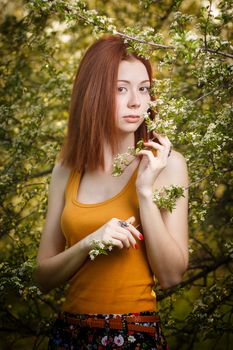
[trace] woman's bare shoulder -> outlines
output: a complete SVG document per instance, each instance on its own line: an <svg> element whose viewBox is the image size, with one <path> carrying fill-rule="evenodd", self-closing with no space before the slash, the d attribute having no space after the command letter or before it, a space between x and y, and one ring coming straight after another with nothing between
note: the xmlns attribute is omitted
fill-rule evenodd
<svg viewBox="0 0 233 350"><path fill-rule="evenodd" d="M187 163L185 157L179 152L175 150L172 150L170 155L168 158L166 167L163 170L160 174L156 182L156 187L168 186L169 185L174 184L187 186L188 184L188 174Z"/></svg>
<svg viewBox="0 0 233 350"><path fill-rule="evenodd" d="M170 156L168 158L167 165L167 169L171 169L169 170L180 168L178 169L185 168L186 168L187 165L185 157L179 152L175 150L172 150Z"/></svg>
<svg viewBox="0 0 233 350"><path fill-rule="evenodd" d="M54 166L52 172L51 179L51 183L55 183L60 185L58 186L65 186L67 182L71 172L71 169L61 164L63 163L60 162L56 162Z"/></svg>

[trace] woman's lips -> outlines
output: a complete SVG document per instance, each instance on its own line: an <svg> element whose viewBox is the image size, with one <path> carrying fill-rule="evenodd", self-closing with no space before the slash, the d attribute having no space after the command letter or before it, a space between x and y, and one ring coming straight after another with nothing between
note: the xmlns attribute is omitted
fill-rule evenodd
<svg viewBox="0 0 233 350"><path fill-rule="evenodd" d="M128 122L131 123L135 123L139 121L140 117L141 116L135 115L130 115L122 117Z"/></svg>

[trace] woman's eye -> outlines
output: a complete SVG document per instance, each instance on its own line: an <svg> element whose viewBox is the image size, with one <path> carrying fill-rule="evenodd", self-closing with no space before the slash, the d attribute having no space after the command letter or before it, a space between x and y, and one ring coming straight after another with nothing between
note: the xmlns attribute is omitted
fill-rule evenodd
<svg viewBox="0 0 233 350"><path fill-rule="evenodd" d="M127 89L124 87L118 87L117 90L119 92L123 92Z"/></svg>
<svg viewBox="0 0 233 350"><path fill-rule="evenodd" d="M141 86L140 91L146 92L149 92L150 88L151 87L142 87Z"/></svg>

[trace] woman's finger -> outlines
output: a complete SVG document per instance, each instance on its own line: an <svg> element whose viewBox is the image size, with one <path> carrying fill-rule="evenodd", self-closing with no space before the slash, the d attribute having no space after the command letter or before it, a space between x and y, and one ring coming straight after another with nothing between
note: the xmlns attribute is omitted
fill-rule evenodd
<svg viewBox="0 0 233 350"><path fill-rule="evenodd" d="M112 233L114 238L115 237L116 238L115 234L120 235L121 239L126 240L130 240L128 241L132 242L132 245L136 243L135 241L134 243L135 240L132 235L131 231L130 226L129 226L125 228L121 227L118 224L116 228L115 226L114 232ZM127 244L127 248L128 246L130 244Z"/></svg>
<svg viewBox="0 0 233 350"><path fill-rule="evenodd" d="M164 136L157 133L153 131L154 136L158 139L160 143L166 146L166 145L170 147L171 145L171 143L167 136L165 134Z"/></svg>
<svg viewBox="0 0 233 350"><path fill-rule="evenodd" d="M147 141L149 142L144 142L144 145L155 148L155 149L159 150L163 150L164 146L158 143L151 141Z"/></svg>
<svg viewBox="0 0 233 350"><path fill-rule="evenodd" d="M164 137L163 142L161 139L159 140L161 143L160 147L161 147L163 148L159 150L162 151L165 156L169 156L170 152L172 146L171 143L167 137L166 136L166 140ZM153 145L154 148L155 146L155 144L158 145L157 143L151 142L150 143L149 145L148 143L144 143L148 146L151 147L151 145L150 144L154 144Z"/></svg>
<svg viewBox="0 0 233 350"><path fill-rule="evenodd" d="M131 225L129 227L131 231L135 236L137 238L140 240L144 240L144 238L142 234L137 230L135 226Z"/></svg>
<svg viewBox="0 0 233 350"><path fill-rule="evenodd" d="M112 237L115 239L117 239L121 241L124 247L128 248L130 247L130 243L131 241L129 237L128 232L126 233L121 233L118 231L114 231L116 232L112 233Z"/></svg>
<svg viewBox="0 0 233 350"><path fill-rule="evenodd" d="M131 240L132 234L137 238L137 239L142 240L142 235L132 224L128 223L129 226L128 226L124 228L119 225L119 222L117 224L117 232L121 233L122 234L127 235ZM135 244L136 242L133 237L133 243ZM122 220L118 220L120 221Z"/></svg>
<svg viewBox="0 0 233 350"><path fill-rule="evenodd" d="M154 158L155 158L152 152L150 151L144 150L140 150L142 151L137 152L136 156L146 155L148 158L149 162L153 162Z"/></svg>
<svg viewBox="0 0 233 350"><path fill-rule="evenodd" d="M119 248L120 249L122 249L124 246L122 242L121 241L121 240L110 237L112 238L110 239L112 243L112 245ZM108 239L107 241L109 241Z"/></svg>
<svg viewBox="0 0 233 350"><path fill-rule="evenodd" d="M114 234L113 235L114 238L119 239L120 239L125 247L128 248L131 246L135 248L136 244L136 241L132 234L129 230L127 231L126 229L126 232L124 234L117 232Z"/></svg>
<svg viewBox="0 0 233 350"><path fill-rule="evenodd" d="M135 218L136 217L132 216L130 217L126 220L129 224L133 224L135 222Z"/></svg>

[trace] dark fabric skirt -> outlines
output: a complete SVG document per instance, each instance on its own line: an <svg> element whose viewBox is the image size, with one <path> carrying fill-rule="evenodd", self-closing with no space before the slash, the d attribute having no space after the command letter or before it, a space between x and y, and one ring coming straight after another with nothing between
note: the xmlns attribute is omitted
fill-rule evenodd
<svg viewBox="0 0 233 350"><path fill-rule="evenodd" d="M48 346L48 350L84 350L123 349L139 350L143 349L154 350L169 350L167 343L161 328L160 318L157 312L145 311L145 312L122 314L72 314L64 312L59 315L52 328ZM107 325L103 328L99 328L81 325L75 322L75 320L84 320L90 317L94 319L104 319L104 322L115 318L122 320L123 329L110 329ZM135 322L134 325L143 326L143 331L133 330L129 330L124 322L126 316L133 316L156 316L156 322ZM154 331L152 333L146 331L146 327L153 327Z"/></svg>

